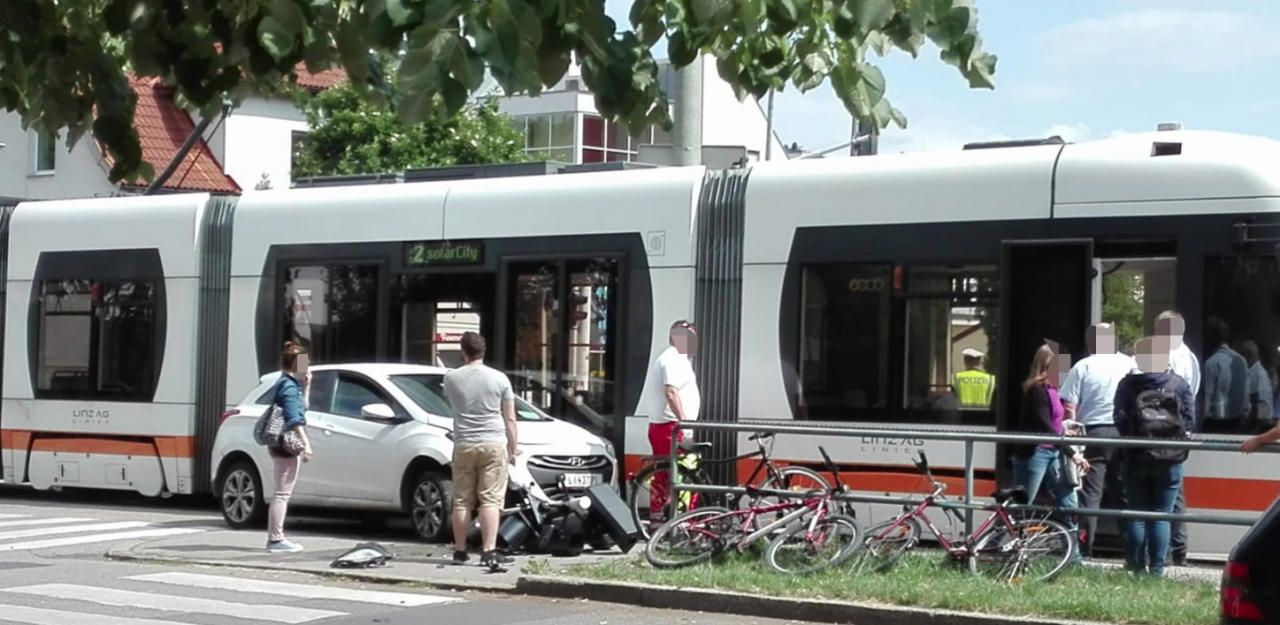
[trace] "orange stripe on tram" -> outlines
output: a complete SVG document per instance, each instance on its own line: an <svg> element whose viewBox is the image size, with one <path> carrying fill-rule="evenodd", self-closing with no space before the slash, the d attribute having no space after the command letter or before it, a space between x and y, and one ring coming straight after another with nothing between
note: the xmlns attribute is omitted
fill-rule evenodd
<svg viewBox="0 0 1280 625"><path fill-rule="evenodd" d="M191 459L195 456L195 439L190 436L168 437L150 437L153 442L106 437L67 437L63 436L37 437L38 432L6 429L0 431L0 447L7 450L39 452L98 454L130 456L158 456L166 458Z"/></svg>

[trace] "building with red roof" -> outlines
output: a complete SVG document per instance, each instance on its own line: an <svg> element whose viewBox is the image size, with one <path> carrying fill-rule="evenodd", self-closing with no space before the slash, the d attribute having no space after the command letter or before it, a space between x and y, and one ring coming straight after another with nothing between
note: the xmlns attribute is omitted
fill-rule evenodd
<svg viewBox="0 0 1280 625"><path fill-rule="evenodd" d="M291 99L256 96L247 99L226 116L214 119L191 147L157 193L202 192L237 195L260 188L289 188L296 141L307 131L306 116ZM0 112L0 199L49 199L139 194L147 187L145 182L110 184L107 176L113 164L111 157L88 134L69 150L64 135L57 142L32 130L23 130L18 114ZM137 96L134 123L140 139L143 158L158 175L166 168L194 130L199 120L175 102L173 89L155 78L134 77L129 82ZM315 92L340 84L347 76L339 68L312 74L301 66L297 67L298 85Z"/></svg>

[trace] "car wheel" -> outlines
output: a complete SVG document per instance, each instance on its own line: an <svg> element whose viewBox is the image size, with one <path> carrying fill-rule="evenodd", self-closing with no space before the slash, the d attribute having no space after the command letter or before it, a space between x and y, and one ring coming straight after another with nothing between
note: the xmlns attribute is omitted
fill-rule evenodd
<svg viewBox="0 0 1280 625"><path fill-rule="evenodd" d="M451 480L439 472L427 470L421 473L414 481L410 500L410 514L414 529L421 538L430 542L442 542L448 540L450 535L450 520L453 489Z"/></svg>
<svg viewBox="0 0 1280 625"><path fill-rule="evenodd" d="M260 525L265 518L267 507L263 499L263 491L259 473L251 461L243 459L233 463L223 474L219 490L220 507L225 521L232 529L244 529Z"/></svg>

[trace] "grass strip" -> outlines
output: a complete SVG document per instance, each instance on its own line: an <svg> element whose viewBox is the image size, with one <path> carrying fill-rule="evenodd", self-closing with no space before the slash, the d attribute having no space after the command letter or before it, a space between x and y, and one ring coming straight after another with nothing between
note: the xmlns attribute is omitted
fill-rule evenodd
<svg viewBox="0 0 1280 625"><path fill-rule="evenodd" d="M783 597L856 601L1016 616L1057 618L1140 625L1210 625L1218 622L1218 590L1212 585L1188 581L1137 577L1122 571L1075 566L1048 583L1011 585L970 574L959 566L933 554L910 554L888 572L879 574L856 574L846 569L825 571L811 576L784 576L767 569L758 559L747 556L726 557L713 562L675 570L656 569L640 558L566 568L563 573L583 578L732 591Z"/></svg>

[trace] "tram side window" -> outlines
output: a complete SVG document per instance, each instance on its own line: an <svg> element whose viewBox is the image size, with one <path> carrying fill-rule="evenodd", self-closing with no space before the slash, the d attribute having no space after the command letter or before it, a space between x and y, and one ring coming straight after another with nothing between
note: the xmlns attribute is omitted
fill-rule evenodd
<svg viewBox="0 0 1280 625"><path fill-rule="evenodd" d="M801 341L799 351L799 416L811 419L833 420L854 418L860 414L883 412L888 406L887 386L892 284L891 267L887 265L816 265L803 268L802 281Z"/></svg>
<svg viewBox="0 0 1280 625"><path fill-rule="evenodd" d="M949 423L960 423L962 413L990 413L995 393L994 357L996 353L995 323L998 318L998 269L993 266L976 267L912 267L907 274L906 297L906 351L903 408L930 421Z"/></svg>
<svg viewBox="0 0 1280 625"><path fill-rule="evenodd" d="M1198 348L1202 372L1198 414L1202 430L1207 432L1245 434L1258 432L1273 426L1276 420L1276 404L1277 374L1280 366L1280 275L1273 257L1235 257L1208 258L1205 274L1205 302L1203 331ZM1241 390L1234 378L1242 368L1246 373L1242 399Z"/></svg>
<svg viewBox="0 0 1280 625"><path fill-rule="evenodd" d="M136 281L101 282L87 280L48 280L41 284L39 319L36 394L37 398L145 399L154 392L156 364L157 299L155 283Z"/></svg>
<svg viewBox="0 0 1280 625"><path fill-rule="evenodd" d="M307 348L312 363L368 362L376 360L378 281L378 267L373 265L312 265L286 267L283 299L284 337Z"/></svg>

